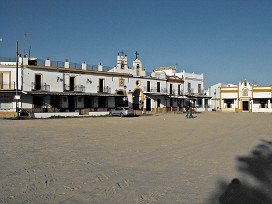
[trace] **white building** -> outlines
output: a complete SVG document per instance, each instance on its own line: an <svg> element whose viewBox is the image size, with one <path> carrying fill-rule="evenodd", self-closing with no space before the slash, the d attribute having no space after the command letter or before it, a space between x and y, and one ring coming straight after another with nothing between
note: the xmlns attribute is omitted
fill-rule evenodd
<svg viewBox="0 0 272 204"><path fill-rule="evenodd" d="M261 86L251 85L247 80L243 80L245 81L241 81L238 85L228 85L225 87L221 87L220 90L220 108L222 111L229 112L272 112L272 86Z"/></svg>
<svg viewBox="0 0 272 204"><path fill-rule="evenodd" d="M212 97L209 101L209 105L212 109L212 110L216 111L220 110L220 88L223 87L227 86L227 85L222 83L218 83L208 88L207 92L207 96L208 95Z"/></svg>
<svg viewBox="0 0 272 204"><path fill-rule="evenodd" d="M64 62L47 60L41 60L37 58L19 57L18 66L18 95L19 99L15 99L16 91L16 59L0 58L0 115L14 114L19 109L27 114L38 113L47 113L76 112L80 114L89 114L90 112L107 111L112 108L120 106L128 106L133 108L136 112L147 111L165 112L166 111L181 111L187 101L191 101L201 110L205 110L207 96L203 95L202 91L204 86L203 74L199 75L192 73L176 73L175 69L170 67L162 69L156 69L148 76L136 52L136 56L129 68L127 56L122 53L117 55L117 64L113 67L106 67L101 65L95 66L91 66L84 63L72 63L67 60Z"/></svg>

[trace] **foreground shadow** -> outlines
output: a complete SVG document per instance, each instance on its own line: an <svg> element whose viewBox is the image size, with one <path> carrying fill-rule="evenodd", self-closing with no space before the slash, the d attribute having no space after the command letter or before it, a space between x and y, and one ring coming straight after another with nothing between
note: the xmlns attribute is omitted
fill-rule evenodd
<svg viewBox="0 0 272 204"><path fill-rule="evenodd" d="M231 181L219 181L218 184L217 192L215 192L210 196L209 203L214 204L218 203L221 204L272 204L272 141L262 140L261 139L261 143L255 147L249 156L241 156L237 158L238 164L238 169L246 180L244 181L238 178L235 178Z"/></svg>

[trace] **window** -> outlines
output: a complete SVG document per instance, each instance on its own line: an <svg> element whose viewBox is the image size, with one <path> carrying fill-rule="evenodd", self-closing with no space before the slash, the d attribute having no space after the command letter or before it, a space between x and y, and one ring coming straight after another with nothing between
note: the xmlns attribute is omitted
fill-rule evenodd
<svg viewBox="0 0 272 204"><path fill-rule="evenodd" d="M12 97L10 97L3 95L5 96L0 97L0 109L12 109L13 107L13 102L12 104L13 100Z"/></svg>
<svg viewBox="0 0 272 204"><path fill-rule="evenodd" d="M191 83L188 83L188 85L187 89L188 93L191 93Z"/></svg>
<svg viewBox="0 0 272 204"><path fill-rule="evenodd" d="M42 96L33 96L33 102L34 108L42 108L44 103L44 97Z"/></svg>
<svg viewBox="0 0 272 204"><path fill-rule="evenodd" d="M267 100L262 99L261 101L260 99L260 108L266 108L267 107L266 103L267 105Z"/></svg>
<svg viewBox="0 0 272 204"><path fill-rule="evenodd" d="M147 81L147 90L145 91L150 92L150 81Z"/></svg>
<svg viewBox="0 0 272 204"><path fill-rule="evenodd" d="M157 92L160 92L160 82L157 82Z"/></svg>
<svg viewBox="0 0 272 204"><path fill-rule="evenodd" d="M10 72L0 72L0 89L8 89L12 88L9 86L11 86L10 81Z"/></svg>
<svg viewBox="0 0 272 204"><path fill-rule="evenodd" d="M198 84L198 93L201 93L201 84Z"/></svg>
<svg viewBox="0 0 272 204"><path fill-rule="evenodd" d="M70 85L69 90L70 91L75 91L75 77L71 76L69 78L69 87Z"/></svg>
<svg viewBox="0 0 272 204"><path fill-rule="evenodd" d="M226 105L226 108L233 108L231 107L232 101L233 100L227 100L225 101Z"/></svg>
<svg viewBox="0 0 272 204"><path fill-rule="evenodd" d="M181 95L181 85L178 85L178 95Z"/></svg>
<svg viewBox="0 0 272 204"><path fill-rule="evenodd" d="M202 99L198 99L198 105L201 106L202 106Z"/></svg>
<svg viewBox="0 0 272 204"><path fill-rule="evenodd" d="M104 79L99 79L99 86L98 91L100 92L104 92ZM120 81L119 80L119 82L120 82Z"/></svg>
<svg viewBox="0 0 272 204"><path fill-rule="evenodd" d="M140 86L141 84L140 80L137 80L136 82L136 86Z"/></svg>
<svg viewBox="0 0 272 204"><path fill-rule="evenodd" d="M173 84L170 84L170 94L173 94Z"/></svg>
<svg viewBox="0 0 272 204"><path fill-rule="evenodd" d="M33 88L35 90L42 90L42 75L40 74L35 74L35 84Z"/></svg>

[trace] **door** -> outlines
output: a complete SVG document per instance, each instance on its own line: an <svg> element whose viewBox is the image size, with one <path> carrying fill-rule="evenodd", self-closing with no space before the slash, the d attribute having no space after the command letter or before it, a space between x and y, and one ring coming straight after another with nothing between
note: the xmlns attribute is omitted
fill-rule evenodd
<svg viewBox="0 0 272 204"><path fill-rule="evenodd" d="M148 98L146 100L146 111L151 111L151 100L152 99Z"/></svg>
<svg viewBox="0 0 272 204"><path fill-rule="evenodd" d="M104 92L104 79L99 79L99 92Z"/></svg>
<svg viewBox="0 0 272 204"><path fill-rule="evenodd" d="M70 91L74 91L75 89L75 77L70 77L70 84L69 82L70 86Z"/></svg>
<svg viewBox="0 0 272 204"><path fill-rule="evenodd" d="M249 111L249 101L243 101L242 104L242 110L245 111Z"/></svg>
<svg viewBox="0 0 272 204"><path fill-rule="evenodd" d="M75 110L75 96L68 96L68 100L69 110L70 112L74 112Z"/></svg>
<svg viewBox="0 0 272 204"><path fill-rule="evenodd" d="M157 108L160 108L161 104L161 99L157 99Z"/></svg>
<svg viewBox="0 0 272 204"><path fill-rule="evenodd" d="M141 109L140 104L140 93L139 89L138 89L134 91L133 94L133 109L136 110L140 110Z"/></svg>
<svg viewBox="0 0 272 204"><path fill-rule="evenodd" d="M160 82L157 82L157 92L160 92Z"/></svg>
<svg viewBox="0 0 272 204"><path fill-rule="evenodd" d="M150 81L147 81L147 90L145 91L150 92Z"/></svg>
<svg viewBox="0 0 272 204"><path fill-rule="evenodd" d="M35 90L41 90L42 76L40 74L36 74L35 77Z"/></svg>

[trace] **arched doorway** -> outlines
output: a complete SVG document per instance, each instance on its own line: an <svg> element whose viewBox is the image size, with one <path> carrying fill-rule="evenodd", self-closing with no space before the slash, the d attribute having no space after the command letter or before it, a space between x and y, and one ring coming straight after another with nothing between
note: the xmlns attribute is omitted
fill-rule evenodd
<svg viewBox="0 0 272 204"><path fill-rule="evenodd" d="M136 110L143 110L144 106L144 96L143 91L139 88L138 88L134 90L133 93L133 109Z"/></svg>

